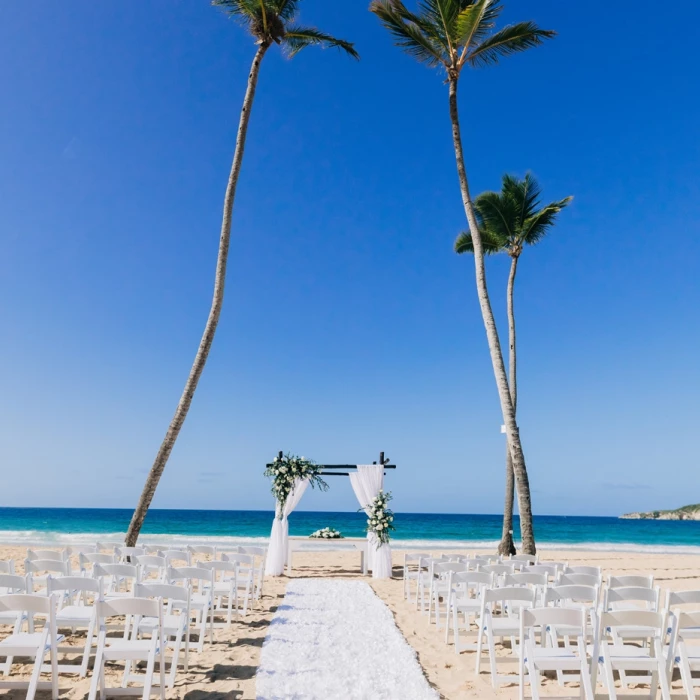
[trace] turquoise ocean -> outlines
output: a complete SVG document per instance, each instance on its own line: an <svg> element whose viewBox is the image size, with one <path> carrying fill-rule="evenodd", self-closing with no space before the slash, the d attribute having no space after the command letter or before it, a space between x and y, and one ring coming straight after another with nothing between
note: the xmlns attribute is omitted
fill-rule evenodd
<svg viewBox="0 0 700 700"><path fill-rule="evenodd" d="M535 516L536 537L540 549L556 548L687 553L700 554L700 522L685 522L642 520L623 520L609 517ZM133 511L126 509L11 508L0 508L0 542L6 544L43 544L56 546L93 543L97 540L110 542L122 540ZM145 543L164 544L212 543L222 546L267 541L273 517L273 511L153 510L148 513L141 539ZM431 514L395 513L394 547L440 549L477 548L492 549L500 538L501 515ZM297 511L290 516L290 534L304 536L323 527L334 527L347 536L364 536L365 517L361 513ZM517 536L518 526L516 518L515 531Z"/></svg>

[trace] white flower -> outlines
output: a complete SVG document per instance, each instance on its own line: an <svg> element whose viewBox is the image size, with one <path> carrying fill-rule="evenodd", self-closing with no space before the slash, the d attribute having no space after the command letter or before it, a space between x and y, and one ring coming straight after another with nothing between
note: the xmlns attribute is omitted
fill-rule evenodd
<svg viewBox="0 0 700 700"><path fill-rule="evenodd" d="M381 530L385 527L381 524L378 524L376 528L377 530Z"/></svg>

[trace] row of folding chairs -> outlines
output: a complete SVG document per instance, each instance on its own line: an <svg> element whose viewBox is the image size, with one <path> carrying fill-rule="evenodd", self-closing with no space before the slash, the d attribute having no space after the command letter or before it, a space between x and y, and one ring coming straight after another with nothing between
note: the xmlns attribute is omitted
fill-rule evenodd
<svg viewBox="0 0 700 700"><path fill-rule="evenodd" d="M445 642L452 626L456 653L468 648L477 652L476 671L478 676L485 641L490 660L492 683L496 686L505 679L497 672L495 638L510 639L511 649L522 651L525 632L520 627L522 609L567 610L579 615L583 611L589 631L583 636L590 659L597 658L591 680L594 689L599 665L605 676L610 696L615 697L612 671L618 673L622 687L627 688L624 656L630 652L631 645L641 645L643 657L655 657L657 646L664 650L666 675L664 679L653 672L648 681L656 688L657 683L668 683L674 668L680 668L687 695L694 700L692 670L700 670L700 659L684 645L700 608L700 591L672 592L667 593L665 608L661 607L659 586L655 587L653 576L608 576L604 587L602 572L598 567L571 567L565 562L542 563L527 557L511 560L480 557L432 556L421 554L407 556L404 566L404 595L410 599L412 582L415 588L416 606L425 611L425 596L428 595L428 615L440 627L440 601L446 609ZM581 654L572 662L570 641L578 630L562 623L558 626L564 651L547 652L561 655L565 666L581 664ZM649 613L648 625L633 624L631 620L617 624L610 616ZM460 628L470 631L476 625L477 639L473 645L462 647L459 636ZM657 669L656 662L641 658L634 661L632 670ZM547 638L554 649L560 649L560 638L552 638L552 628L549 624ZM535 673L522 662L521 667L521 686L524 674ZM606 620L601 635L596 621ZM565 669L558 669L557 676L562 683ZM681 611L682 606L696 609L689 612ZM538 697L537 689L533 686L533 696ZM597 639L599 651L593 651ZM535 650L537 659L543 653ZM542 612L538 619L550 614Z"/></svg>
<svg viewBox="0 0 700 700"><path fill-rule="evenodd" d="M97 628L97 643L93 673L88 700L95 700L99 689L101 698L106 695L105 663L122 660L125 665L120 689L110 688L110 695L133 695L137 689L126 685L135 682L142 683L141 697L147 699L154 693L164 700L166 688L173 688L181 649L184 645L184 667L187 672L189 641L187 630L189 611L189 592L186 588L161 584L137 584L135 597L105 600L89 586L93 579L77 578L72 581L64 581L59 585L80 586L81 592L89 591L95 594L93 619ZM27 689L26 700L34 700L37 690L50 690L52 700L59 700L59 674L76 672L72 667L60 664L58 658L65 637L57 632L64 625L84 623L77 618L67 619L61 616L69 609L60 607L61 594L44 595L16 593L0 596L0 618L15 616L17 620L10 634L0 641L0 655L6 658L0 678L0 689ZM13 680L8 678L14 657L31 658L34 662L29 680ZM21 625L28 618L33 621L44 618L40 631L24 632ZM123 636L108 636L109 623L119 618L124 629ZM166 677L166 650L171 651L169 662L170 668ZM145 672L136 671L138 662L145 662ZM49 681L40 680L42 673L51 675Z"/></svg>

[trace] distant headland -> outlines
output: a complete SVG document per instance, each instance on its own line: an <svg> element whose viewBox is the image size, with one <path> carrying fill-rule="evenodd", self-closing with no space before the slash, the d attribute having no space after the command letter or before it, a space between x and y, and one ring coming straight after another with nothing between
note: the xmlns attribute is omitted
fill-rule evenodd
<svg viewBox="0 0 700 700"><path fill-rule="evenodd" d="M635 512L622 515L619 518L626 519L643 519L666 520L689 520L700 521L700 503L693 505L689 505L673 510L662 510L647 512Z"/></svg>

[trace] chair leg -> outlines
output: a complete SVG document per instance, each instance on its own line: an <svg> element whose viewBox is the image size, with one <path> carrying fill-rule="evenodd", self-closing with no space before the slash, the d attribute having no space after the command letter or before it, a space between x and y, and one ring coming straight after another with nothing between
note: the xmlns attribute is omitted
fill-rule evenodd
<svg viewBox="0 0 700 700"><path fill-rule="evenodd" d="M606 680L606 684L609 697L610 700L617 700L617 695L615 687L614 675L607 642L602 643L602 653L604 661L603 664L603 669Z"/></svg>
<svg viewBox="0 0 700 700"><path fill-rule="evenodd" d="M683 684L688 700L696 700L696 697L694 689L694 682L692 677L692 673L686 648L684 644L681 644L679 649L680 663L680 671Z"/></svg>
<svg viewBox="0 0 700 700"><path fill-rule="evenodd" d="M102 645L101 640L98 644L98 648L93 669L93 676L91 682L88 700L96 700L98 682L103 662Z"/></svg>
<svg viewBox="0 0 700 700"><path fill-rule="evenodd" d="M88 669L89 661L92 650L92 645L94 634L94 627L95 621L93 618L89 624L86 635L86 641L83 653L83 657L80 670L80 677L82 678L86 677Z"/></svg>
<svg viewBox="0 0 700 700"><path fill-rule="evenodd" d="M479 629L478 630L477 648L476 657L476 677L478 678L480 674L481 660L483 644L483 637L485 632L484 627L484 620L480 617L478 624Z"/></svg>
<svg viewBox="0 0 700 700"><path fill-rule="evenodd" d="M659 681L661 688L662 700L671 700L671 691L669 677L665 671L665 667L664 658L661 647L661 641L655 638L654 643L656 656L658 664L658 671ZM656 696L657 685L655 683L652 688L653 697L655 698Z"/></svg>
<svg viewBox="0 0 700 700"><path fill-rule="evenodd" d="M26 696L26 700L34 700L36 692L42 665L45 654L44 652L38 650L35 658L35 662L30 679ZM44 649L45 647L45 641L44 643Z"/></svg>

